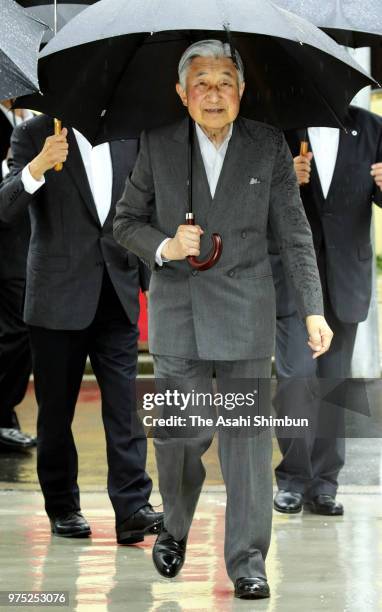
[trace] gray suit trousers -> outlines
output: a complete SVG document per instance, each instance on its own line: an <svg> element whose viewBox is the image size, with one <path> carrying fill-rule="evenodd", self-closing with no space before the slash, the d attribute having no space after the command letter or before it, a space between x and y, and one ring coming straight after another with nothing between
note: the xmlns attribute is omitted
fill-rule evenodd
<svg viewBox="0 0 382 612"><path fill-rule="evenodd" d="M265 560L270 543L272 520L272 470L271 466L272 450L271 432L269 428L257 434L232 435L230 431L219 431L219 458L227 495L225 535L225 561L228 574L233 581L240 577L266 577ZM189 531L206 473L202 461L202 456L210 446L215 432L214 428L202 427L198 429L193 428L189 436L156 437L154 441L159 477L159 487L163 499L166 529L177 539L183 538ZM161 378L165 387L175 388L184 393L194 391L212 393L213 385L212 376L216 373L217 391L226 392L230 388L238 391L239 379L263 379L261 384L270 385L271 359L232 361L205 361L158 355L154 355L154 370L158 385ZM202 416L211 416L216 406L203 406L199 409ZM268 407L261 406L262 414L269 413Z"/></svg>

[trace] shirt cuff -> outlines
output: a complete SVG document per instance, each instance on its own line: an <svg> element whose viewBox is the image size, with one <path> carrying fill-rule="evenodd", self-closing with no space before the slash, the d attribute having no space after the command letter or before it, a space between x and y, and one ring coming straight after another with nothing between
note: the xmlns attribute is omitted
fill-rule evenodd
<svg viewBox="0 0 382 612"><path fill-rule="evenodd" d="M6 159L4 159L1 164L2 177L5 178L9 173L9 169L8 164Z"/></svg>
<svg viewBox="0 0 382 612"><path fill-rule="evenodd" d="M161 242L156 251L155 258L156 263L160 266L161 266L166 262L170 260L162 259L161 255L164 245L172 238L166 238Z"/></svg>
<svg viewBox="0 0 382 612"><path fill-rule="evenodd" d="M21 176L21 178L25 191L30 194L34 194L41 186L45 184L45 180L44 175L40 181L33 178L31 174L29 169L29 165L24 167Z"/></svg>

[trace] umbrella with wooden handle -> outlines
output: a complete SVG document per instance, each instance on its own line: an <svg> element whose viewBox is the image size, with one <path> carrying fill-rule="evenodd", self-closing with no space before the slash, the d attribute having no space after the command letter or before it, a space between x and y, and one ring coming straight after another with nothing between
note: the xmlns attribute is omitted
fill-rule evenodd
<svg viewBox="0 0 382 612"><path fill-rule="evenodd" d="M56 118L54 120L54 134L56 135L60 135L62 128L62 121ZM54 35L58 34L57 33L57 0L54 0ZM58 172L62 171L63 167L63 163L59 162L60 163L55 164L54 169L57 173Z"/></svg>

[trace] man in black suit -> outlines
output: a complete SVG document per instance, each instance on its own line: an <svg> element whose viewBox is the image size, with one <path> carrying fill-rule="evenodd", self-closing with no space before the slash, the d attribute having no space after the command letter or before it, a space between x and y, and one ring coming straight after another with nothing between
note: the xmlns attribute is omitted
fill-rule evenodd
<svg viewBox="0 0 382 612"><path fill-rule="evenodd" d="M345 131L331 128L308 128L310 153L300 156L300 140L306 140L306 131L294 131L286 134L292 152L302 200L311 227L324 296L325 317L334 333L334 337L330 351L315 361L311 359L305 331L296 311L296 306L273 239L269 245L277 297L276 369L279 381L275 403L279 414L311 416L310 430L302 437L289 438L278 436L283 459L275 470L278 489L273 506L281 513L299 513L303 507L311 512L330 516L343 514L343 506L335 500L338 483L338 475L344 463L344 411L334 406L328 413L319 400L314 380L323 388L331 389L330 398L337 406L345 406L345 384L339 384L349 376L358 323L367 318L371 294L373 254L370 238L372 203L382 206L382 121L380 117L356 107L350 107Z"/></svg>
<svg viewBox="0 0 382 612"><path fill-rule="evenodd" d="M108 461L108 492L115 511L118 543L130 544L142 541L146 532L159 530L163 514L154 511L149 503L152 483L145 471L147 441L135 412L135 380L136 374L139 303L138 298L139 286L147 291L149 281L147 269L132 253L127 252L115 242L111 231L116 202L122 192L125 180L136 159L136 141L106 143L95 148L77 131L63 129L60 135L52 136L53 120L45 116L40 116L15 129L12 139L13 170L0 191L0 218L8 223L28 208L31 219L31 237L28 255L24 315L30 334L36 395L39 408L37 428L38 434L37 470L53 534L70 537L82 537L90 534L90 527L81 513L77 480L77 454L71 430L71 424L88 354L102 394L102 415L105 429ZM65 162L61 173L51 169L59 162Z"/></svg>
<svg viewBox="0 0 382 612"><path fill-rule="evenodd" d="M15 408L23 400L27 387L31 370L31 358L28 333L22 318L22 308L25 286L26 263L30 231L29 215L26 211L16 221L9 224L0 223L0 450L9 451L18 451L33 448L36 444L36 439L21 431ZM0 182L8 172L8 158L11 136L14 126L25 118L22 111L10 111L11 101L5 100L0 102Z"/></svg>

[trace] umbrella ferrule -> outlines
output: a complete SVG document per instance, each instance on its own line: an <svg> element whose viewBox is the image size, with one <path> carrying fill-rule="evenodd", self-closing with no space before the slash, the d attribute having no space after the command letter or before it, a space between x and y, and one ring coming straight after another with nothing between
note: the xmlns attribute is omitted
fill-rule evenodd
<svg viewBox="0 0 382 612"><path fill-rule="evenodd" d="M238 69L237 53L236 52L233 42L230 29L230 24L227 22L223 24L227 37L227 40L230 47L230 50L231 58L236 68Z"/></svg>

